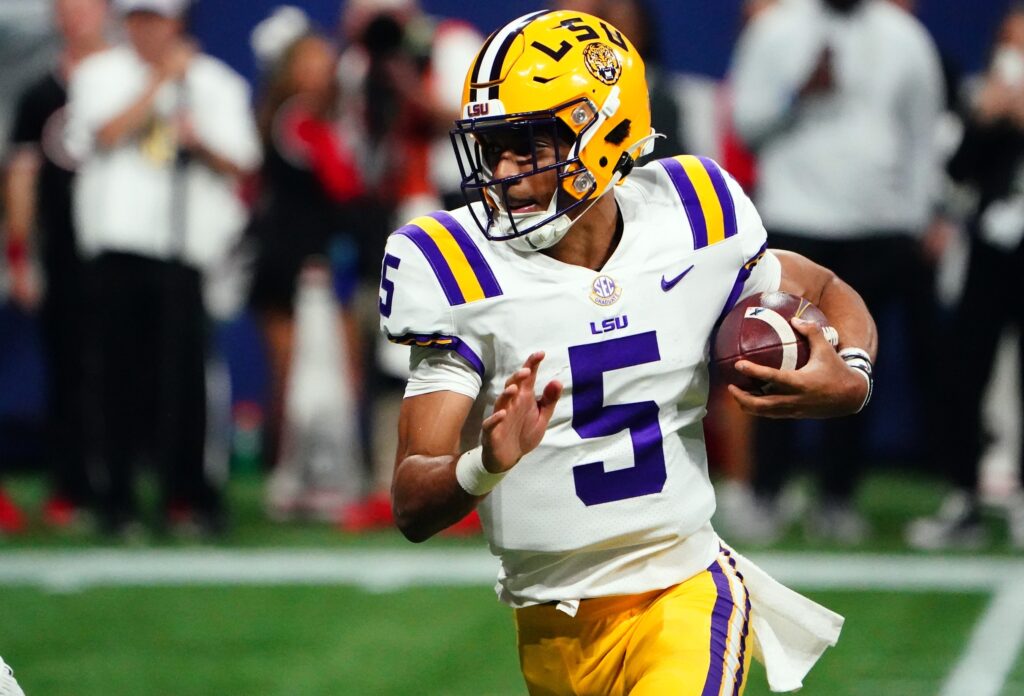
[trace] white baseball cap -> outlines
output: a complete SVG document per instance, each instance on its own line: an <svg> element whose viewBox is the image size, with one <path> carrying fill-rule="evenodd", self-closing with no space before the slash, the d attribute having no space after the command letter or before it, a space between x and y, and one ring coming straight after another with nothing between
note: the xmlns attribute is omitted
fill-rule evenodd
<svg viewBox="0 0 1024 696"><path fill-rule="evenodd" d="M125 15L135 12L150 12L171 18L178 18L185 14L193 0L114 0L114 7L120 14Z"/></svg>

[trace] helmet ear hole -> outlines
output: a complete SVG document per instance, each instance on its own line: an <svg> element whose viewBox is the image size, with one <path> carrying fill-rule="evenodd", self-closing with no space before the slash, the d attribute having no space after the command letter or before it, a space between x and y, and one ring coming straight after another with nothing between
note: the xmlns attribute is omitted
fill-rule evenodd
<svg viewBox="0 0 1024 696"><path fill-rule="evenodd" d="M627 118L622 121L613 128L605 137L605 141L615 145L621 145L629 135L632 125L631 120Z"/></svg>

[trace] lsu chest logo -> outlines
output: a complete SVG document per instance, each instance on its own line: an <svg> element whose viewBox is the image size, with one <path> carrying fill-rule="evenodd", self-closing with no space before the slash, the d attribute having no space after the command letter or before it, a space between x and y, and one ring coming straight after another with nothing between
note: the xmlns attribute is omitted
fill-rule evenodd
<svg viewBox="0 0 1024 696"><path fill-rule="evenodd" d="M622 288L617 285L614 279L606 275L600 275L593 281L589 298L596 304L603 307L612 305L618 300L622 292Z"/></svg>

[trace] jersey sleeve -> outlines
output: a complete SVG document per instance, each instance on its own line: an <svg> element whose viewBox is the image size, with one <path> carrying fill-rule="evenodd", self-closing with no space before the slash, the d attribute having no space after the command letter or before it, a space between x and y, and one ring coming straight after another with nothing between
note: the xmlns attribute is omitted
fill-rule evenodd
<svg viewBox="0 0 1024 696"><path fill-rule="evenodd" d="M781 267L776 257L767 250L767 234L760 217L751 201L736 181L716 162L710 158L691 155L682 155L658 160L682 206L692 238L692 247L695 252L709 247L728 248L731 260L726 267L730 270L735 269L735 275L728 275L731 284L722 313L722 317L740 301L758 292L777 290L781 279Z"/></svg>
<svg viewBox="0 0 1024 696"><path fill-rule="evenodd" d="M413 346L410 356L410 376L406 385L405 398L440 391L452 391L476 399L482 387L482 377L465 358L453 351L440 351L422 347Z"/></svg>
<svg viewBox="0 0 1024 696"><path fill-rule="evenodd" d="M736 213L740 268L739 266L735 285L724 310L725 314L737 303L753 295L764 292L772 292L778 290L781 282L781 265L777 257L767 249L767 233L759 214L753 203L733 177L723 171Z"/></svg>
<svg viewBox="0 0 1024 696"><path fill-rule="evenodd" d="M454 309L466 301L460 284L459 269L449 257L455 252L433 225L443 225L438 220L448 220L442 213L418 219L394 232L389 238L383 259L379 300L381 328L388 340L399 344L455 353L482 378L484 371L480 341L468 330L458 326ZM431 378L432 391L445 389L434 373ZM451 390L465 392L467 388L454 384ZM416 351L412 367L416 368L416 356L423 356L423 351Z"/></svg>

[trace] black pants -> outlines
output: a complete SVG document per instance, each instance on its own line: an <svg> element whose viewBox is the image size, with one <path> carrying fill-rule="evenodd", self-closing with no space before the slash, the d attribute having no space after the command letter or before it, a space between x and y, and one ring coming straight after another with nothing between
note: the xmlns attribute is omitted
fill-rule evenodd
<svg viewBox="0 0 1024 696"><path fill-rule="evenodd" d="M103 408L101 450L107 473L103 497L103 518L113 526L137 516L134 488L134 462L141 452L149 454L157 467L163 508L182 503L201 513L214 513L219 503L215 488L206 480L204 462L206 426L205 366L206 320L202 301L200 273L188 266L128 254L110 253L101 255L93 264L98 324L99 367Z"/></svg>
<svg viewBox="0 0 1024 696"><path fill-rule="evenodd" d="M848 241L823 240L777 232L769 235L769 247L797 252L832 270L860 294L875 318L895 303L903 302L908 308L905 342L909 347L909 366L917 392L916 405L920 421L927 432L935 418L935 401L927 392L935 382L933 376L935 322L934 281L933 270L921 255L918 242L908 235L892 233ZM821 449L811 455L812 469L819 481L822 494L828 499L845 502L852 497L863 473L866 455L867 419L859 415L823 420ZM773 498L790 477L798 458L796 423L788 420L759 419L756 426L755 445L756 460L754 488L761 495ZM886 362L883 351L876 374L879 380L885 379ZM929 452L920 452L919 457L931 456Z"/></svg>
<svg viewBox="0 0 1024 696"><path fill-rule="evenodd" d="M944 390L942 428L934 435L942 446L940 459L953 484L972 493L978 484L978 462L986 439L981 420L982 401L985 388L990 378L1000 337L1007 325L1014 324L1019 328L1024 327L1024 305L1018 297L1020 277L1024 269L1024 245L1008 251L997 248L981 240L974 234L971 239L969 266L963 295L952 319L944 356L950 376L942 382ZM1024 374L1024 342L1018 360Z"/></svg>
<svg viewBox="0 0 1024 696"><path fill-rule="evenodd" d="M43 265L46 278L46 291L40 314L41 333L47 376L46 425L46 455L53 495L80 506L92 504L92 487L88 474L88 461L95 452L95 415L99 408L90 378L95 376L95 356L89 354L87 337L89 308L85 265L70 245L55 248L52 244L43 256Z"/></svg>

